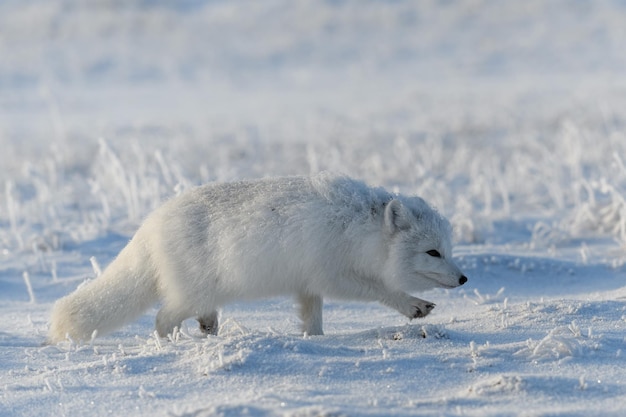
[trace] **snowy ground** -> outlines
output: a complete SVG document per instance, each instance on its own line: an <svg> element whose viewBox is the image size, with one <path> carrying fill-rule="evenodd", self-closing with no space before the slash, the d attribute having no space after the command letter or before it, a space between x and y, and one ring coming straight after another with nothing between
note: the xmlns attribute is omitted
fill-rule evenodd
<svg viewBox="0 0 626 417"><path fill-rule="evenodd" d="M623 415L626 405L626 57L626 4L622 1L330 1L210 1L206 0L97 2L26 0L0 3L0 415L336 416L491 415ZM409 323L392 310L373 304L332 301L325 306L325 337L302 338L291 300L281 299L231 306L223 311L220 336L202 339L192 320L173 341L159 340L152 335L156 308L131 325L87 345L43 346L51 304L111 261L147 213L166 198L201 182L314 172L325 169L339 171L406 193L417 193L431 202L455 224L456 258L471 281L458 290L434 290L422 296L438 305L429 317Z"/></svg>

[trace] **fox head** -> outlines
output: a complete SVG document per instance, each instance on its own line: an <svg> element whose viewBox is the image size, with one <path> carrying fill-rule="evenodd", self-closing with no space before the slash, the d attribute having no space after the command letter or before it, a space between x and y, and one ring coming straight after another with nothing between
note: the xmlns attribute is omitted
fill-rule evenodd
<svg viewBox="0 0 626 417"><path fill-rule="evenodd" d="M416 292L438 287L445 288L453 288L464 284L468 279L452 260L451 227L448 221L429 206L425 201L418 197L409 198L394 198L385 205L383 220L383 232L388 240L389 253L385 270L386 278L391 285L399 290L410 292Z"/></svg>

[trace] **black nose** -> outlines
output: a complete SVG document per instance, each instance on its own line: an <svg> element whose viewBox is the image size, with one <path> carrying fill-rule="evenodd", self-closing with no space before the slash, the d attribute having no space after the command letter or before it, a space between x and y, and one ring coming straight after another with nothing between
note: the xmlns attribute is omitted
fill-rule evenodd
<svg viewBox="0 0 626 417"><path fill-rule="evenodd" d="M468 278L466 276L462 275L459 280L459 285L461 285L465 284L468 280Z"/></svg>

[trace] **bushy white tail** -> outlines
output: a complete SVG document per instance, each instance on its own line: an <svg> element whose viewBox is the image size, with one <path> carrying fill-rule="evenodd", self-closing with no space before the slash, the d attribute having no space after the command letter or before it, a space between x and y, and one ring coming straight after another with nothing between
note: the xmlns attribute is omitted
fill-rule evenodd
<svg viewBox="0 0 626 417"><path fill-rule="evenodd" d="M148 255L141 249L142 245L138 244L136 236L122 251L101 276L81 286L74 292L56 302L53 308L48 339L48 343L55 343L64 340L68 337L76 341L86 341L90 340L95 330L99 336L105 334L136 318L149 307L157 301L158 293L156 282L156 271Z"/></svg>

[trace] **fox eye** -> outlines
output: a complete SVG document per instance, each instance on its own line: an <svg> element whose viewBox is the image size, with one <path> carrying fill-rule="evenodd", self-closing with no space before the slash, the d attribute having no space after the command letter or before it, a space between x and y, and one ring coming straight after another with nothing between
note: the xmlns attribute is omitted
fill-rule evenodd
<svg viewBox="0 0 626 417"><path fill-rule="evenodd" d="M439 251L435 250L430 250L426 252L429 255L433 257L441 258L441 255Z"/></svg>

